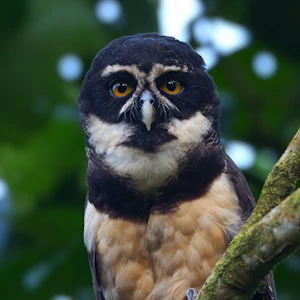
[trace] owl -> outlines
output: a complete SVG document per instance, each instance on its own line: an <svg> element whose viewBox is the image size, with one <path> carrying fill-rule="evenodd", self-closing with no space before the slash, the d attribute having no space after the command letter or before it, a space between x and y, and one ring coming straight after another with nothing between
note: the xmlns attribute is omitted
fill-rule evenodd
<svg viewBox="0 0 300 300"><path fill-rule="evenodd" d="M78 100L80 121L85 137L88 166L87 177L88 188L84 220L84 239L88 254L96 299L109 300L170 300L191 299L196 296L188 291L199 291L216 263L224 253L229 243L252 212L255 203L243 174L225 153L220 142L219 126L220 104L216 87L211 76L207 73L203 59L187 44L170 37L151 33L122 37L113 41L97 54L84 80ZM273 279L269 275L265 289L257 292L252 299L277 299Z"/></svg>

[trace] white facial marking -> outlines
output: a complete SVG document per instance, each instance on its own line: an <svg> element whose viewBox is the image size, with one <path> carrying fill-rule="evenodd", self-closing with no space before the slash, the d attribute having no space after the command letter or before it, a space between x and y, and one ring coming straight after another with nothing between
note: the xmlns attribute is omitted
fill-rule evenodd
<svg viewBox="0 0 300 300"><path fill-rule="evenodd" d="M187 66L182 67L174 65L166 66L159 63L155 64L154 64L150 72L148 78L147 76L147 80L150 84L150 82L154 82L157 78L163 74L170 72L184 72L184 73L188 72L188 70Z"/></svg>
<svg viewBox="0 0 300 300"><path fill-rule="evenodd" d="M152 103L154 100L153 94L148 90L145 90L142 94L140 98L141 101L143 102L141 110L142 116L142 120L146 127L149 132L151 130L151 126L154 120L155 109L154 108L152 104Z"/></svg>
<svg viewBox="0 0 300 300"><path fill-rule="evenodd" d="M126 102L122 107L119 113L119 116L126 112L127 110L132 109L138 97L143 89L145 84L145 80L143 79L139 79L141 80L137 81L137 85L135 91L130 99L126 101Z"/></svg>
<svg viewBox="0 0 300 300"><path fill-rule="evenodd" d="M182 145L184 144L188 145L198 143L202 141L204 135L209 131L211 127L211 123L201 112L197 112L196 114L188 119L184 120L172 119L168 128L168 132L173 135L176 136Z"/></svg>
<svg viewBox="0 0 300 300"><path fill-rule="evenodd" d="M105 156L105 161L108 166L121 176L128 177L132 180L135 188L141 191L148 191L159 187L171 176L177 171L178 165L177 159L179 154L177 148L169 147L163 147L156 153L147 153L139 149L122 146L116 148L114 152Z"/></svg>
<svg viewBox="0 0 300 300"><path fill-rule="evenodd" d="M129 65L131 66L125 65L116 64L114 65L109 65L103 69L101 75L102 77L106 77L112 74L122 72L127 72L134 76L137 80L140 80L145 78L146 76L146 74L142 71L139 69L137 65Z"/></svg>
<svg viewBox="0 0 300 300"><path fill-rule="evenodd" d="M118 146L132 135L135 127L127 125L126 123L110 124L102 121L97 117L93 115L89 115L87 122L87 127L89 138L89 143L94 146L94 148L97 154L108 154L113 153Z"/></svg>
<svg viewBox="0 0 300 300"><path fill-rule="evenodd" d="M132 179L134 187L141 191L148 191L162 186L168 179L176 174L182 158L184 158L189 151L193 149L203 140L203 136L211 129L211 122L199 112L187 120L172 119L167 129L169 133L173 134L177 139L164 144L154 153L148 153L136 148L131 148L120 144L134 134L134 129L125 123L113 124L107 124L101 121L96 116L91 116L89 131L90 138L89 142L94 146L96 153L104 154L104 162L119 175Z"/></svg>

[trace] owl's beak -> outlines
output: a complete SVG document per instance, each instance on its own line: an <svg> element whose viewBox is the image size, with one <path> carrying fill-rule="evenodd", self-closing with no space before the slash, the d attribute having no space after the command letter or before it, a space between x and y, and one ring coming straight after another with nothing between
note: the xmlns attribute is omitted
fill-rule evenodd
<svg viewBox="0 0 300 300"><path fill-rule="evenodd" d="M149 101L145 101L142 106L141 111L142 109L142 120L144 124L145 124L148 131L150 131L153 120L154 109L152 105Z"/></svg>
<svg viewBox="0 0 300 300"><path fill-rule="evenodd" d="M151 126L154 120L154 117L155 109L153 106L154 101L153 98L153 94L148 90L147 90L143 92L140 99L141 107L142 120L144 124L145 124L148 131L152 130L151 129Z"/></svg>

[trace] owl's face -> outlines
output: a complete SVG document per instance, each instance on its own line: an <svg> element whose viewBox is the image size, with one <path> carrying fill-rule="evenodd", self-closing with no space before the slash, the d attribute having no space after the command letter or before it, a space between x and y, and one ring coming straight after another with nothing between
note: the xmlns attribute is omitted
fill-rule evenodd
<svg viewBox="0 0 300 300"><path fill-rule="evenodd" d="M132 154L134 159L147 157L160 164L162 159L159 154L164 153L175 158L172 164L176 170L179 160L196 145L213 129L217 130L219 114L219 101L216 94L216 89L212 79L206 72L202 58L188 45L178 41L173 38L161 36L157 34L141 34L121 38L114 41L98 53L84 81L78 102L81 122L86 135L87 146L93 148L93 152L101 156L109 166L122 164L121 160Z"/></svg>

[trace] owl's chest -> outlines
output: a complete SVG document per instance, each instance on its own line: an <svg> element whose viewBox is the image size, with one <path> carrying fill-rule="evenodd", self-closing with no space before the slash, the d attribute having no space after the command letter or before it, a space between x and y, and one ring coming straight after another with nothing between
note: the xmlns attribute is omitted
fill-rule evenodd
<svg viewBox="0 0 300 300"><path fill-rule="evenodd" d="M226 236L227 231L238 231L240 222L237 199L233 190L227 179L226 175L221 175L213 184L209 192L201 198L182 203L175 212L165 214L157 213L151 214L147 223L137 223L120 219L111 219L106 215L96 211L92 204L88 204L85 222L85 237L87 248L94 246L98 255L99 275L106 299L183 299L185 293L188 288L200 288L227 247Z"/></svg>

